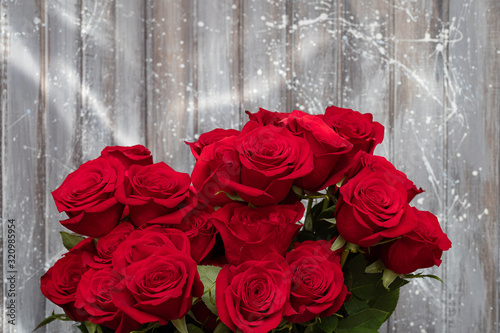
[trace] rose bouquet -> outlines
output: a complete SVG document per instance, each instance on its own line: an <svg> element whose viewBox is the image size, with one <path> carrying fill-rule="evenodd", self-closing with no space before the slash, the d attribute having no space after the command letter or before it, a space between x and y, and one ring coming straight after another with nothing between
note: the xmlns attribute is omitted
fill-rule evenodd
<svg viewBox="0 0 500 333"><path fill-rule="evenodd" d="M56 319L77 321L82 332L264 332L375 332L396 308L400 288L412 278L432 275L412 274L416 270L441 264L442 252L451 248L451 243L432 213L418 210L408 203L422 191L383 157L373 155L374 148L382 142L384 128L367 114L331 106L321 115L312 115L299 111L280 113L261 109L256 113L248 113L250 119L240 131L219 129L201 134L196 142L188 144L197 161L191 175L175 171L163 162L155 163L146 147L106 147L98 158L82 164L52 194L58 209L69 217L60 222L73 233L61 232L62 240L68 251L41 279L41 291L50 300L62 308L66 314L53 314L38 326L42 326Z"/></svg>

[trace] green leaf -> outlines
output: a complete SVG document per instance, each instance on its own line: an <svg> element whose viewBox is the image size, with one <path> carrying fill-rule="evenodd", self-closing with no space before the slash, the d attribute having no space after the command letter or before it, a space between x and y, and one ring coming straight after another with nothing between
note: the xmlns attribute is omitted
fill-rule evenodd
<svg viewBox="0 0 500 333"><path fill-rule="evenodd" d="M89 321L85 321L84 323L89 333L94 333L96 332L99 325L91 322ZM102 330L101 331L102 333Z"/></svg>
<svg viewBox="0 0 500 333"><path fill-rule="evenodd" d="M429 275L425 275L421 273L417 273L419 274L407 274L402 276L405 278L410 278L408 279L415 278L426 278L426 277L434 279L443 283L442 278L441 280L438 276L430 274Z"/></svg>
<svg viewBox="0 0 500 333"><path fill-rule="evenodd" d="M343 238L343 237L339 235L334 242L331 247L331 250L334 251L335 251L342 248L346 243L346 242Z"/></svg>
<svg viewBox="0 0 500 333"><path fill-rule="evenodd" d="M394 311L397 305L399 297L399 288L392 290L389 292L378 297L371 305L372 308L384 311L388 313L388 314L384 321L387 320Z"/></svg>
<svg viewBox="0 0 500 333"><path fill-rule="evenodd" d="M161 326L159 323L149 323L146 327L141 330L133 331L129 333L146 333L153 330L153 329L157 328Z"/></svg>
<svg viewBox="0 0 500 333"><path fill-rule="evenodd" d="M239 195L235 194L231 194L224 191L220 191L215 194L217 195L221 193L224 193L228 198L234 201L243 202L245 202Z"/></svg>
<svg viewBox="0 0 500 333"><path fill-rule="evenodd" d="M53 311L51 315L43 320L33 331L34 332L38 329L50 323L55 320L68 321L73 321L67 315L63 314L55 314L55 311Z"/></svg>
<svg viewBox="0 0 500 333"><path fill-rule="evenodd" d="M345 309L349 315L353 315L364 310L369 308L369 306L367 302L356 297L356 296L352 295L349 301L345 302L344 305Z"/></svg>
<svg viewBox="0 0 500 333"><path fill-rule="evenodd" d="M332 316L321 318L321 321L318 326L325 332L328 333L333 333L337 327L339 319L339 317L335 315L332 315Z"/></svg>
<svg viewBox="0 0 500 333"><path fill-rule="evenodd" d="M226 326L223 322L220 322L216 328L215 328L213 333L230 333L232 332L230 328Z"/></svg>
<svg viewBox="0 0 500 333"><path fill-rule="evenodd" d="M60 233L64 247L68 250L72 249L74 247L81 241L85 239L85 237L74 233L70 233L63 231L60 232Z"/></svg>
<svg viewBox="0 0 500 333"><path fill-rule="evenodd" d="M366 332L371 332L370 329L376 331L381 326L388 314L387 312L376 309L365 309L340 321L337 328L337 333Z"/></svg>
<svg viewBox="0 0 500 333"><path fill-rule="evenodd" d="M387 289L389 289L390 284L400 275L387 268L385 268L383 272L382 277L383 286Z"/></svg>
<svg viewBox="0 0 500 333"><path fill-rule="evenodd" d="M204 330L197 326L193 324L187 324L187 328L189 333L204 333Z"/></svg>
<svg viewBox="0 0 500 333"><path fill-rule="evenodd" d="M180 319L171 320L172 323L180 333L189 333L188 330L186 323L185 317L184 317Z"/></svg>
<svg viewBox="0 0 500 333"><path fill-rule="evenodd" d="M384 269L384 265L382 261L382 260L379 259L365 268L365 273L369 273L370 274L375 273L379 273L383 271Z"/></svg>
<svg viewBox="0 0 500 333"><path fill-rule="evenodd" d="M204 286L204 293L201 298L209 310L217 316L216 302L215 304L216 286L216 280L219 273L221 269L221 267L206 265L198 265L198 271L201 280Z"/></svg>

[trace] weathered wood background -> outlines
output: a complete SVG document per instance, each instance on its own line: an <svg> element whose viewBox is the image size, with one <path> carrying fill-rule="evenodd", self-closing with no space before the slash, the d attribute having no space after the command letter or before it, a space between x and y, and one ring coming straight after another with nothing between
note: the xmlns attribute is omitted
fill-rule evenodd
<svg viewBox="0 0 500 333"><path fill-rule="evenodd" d="M500 119L500 4L499 0L334 0L330 1L156 0L2 0L0 8L1 160L1 209L4 236L3 279L7 277L5 234L7 219L15 219L17 230L16 327L8 324L4 308L1 325L3 332L29 332L56 307L44 299L39 290L39 277L64 253L58 233L62 228L50 194L72 170L84 161L97 157L103 146L143 144L152 150L156 161L165 161L178 170L190 171L194 160L183 142L216 127L239 128L246 119L244 110L257 111L259 107L283 111L298 109L318 114L331 104L371 113L386 127L385 141L375 152L385 156L426 191L415 200L416 207L436 213L454 245L439 268L426 271L443 277L444 284L431 280L417 280L404 290L396 312L382 332L498 332L500 304L499 193ZM68 323L55 323L39 332L72 332ZM1 294L6 297L6 283Z"/></svg>

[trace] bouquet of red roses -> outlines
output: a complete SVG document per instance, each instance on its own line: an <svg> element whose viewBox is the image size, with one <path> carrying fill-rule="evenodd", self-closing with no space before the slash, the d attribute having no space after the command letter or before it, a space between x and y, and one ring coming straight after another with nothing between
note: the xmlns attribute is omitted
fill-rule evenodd
<svg viewBox="0 0 500 333"><path fill-rule="evenodd" d="M196 142L188 144L197 161L191 175L175 171L163 162L154 163L149 150L142 146L126 147L106 147L98 158L82 164L52 194L58 209L69 217L60 222L73 233L61 232L63 242L68 251L41 279L41 291L50 300L62 308L66 314L51 314L39 327L56 319L77 321L82 332L256 332L375 332L396 308L400 288L410 278L425 276L414 271L441 263L442 252L451 248L451 243L433 214L410 206L410 201L422 191L383 157L373 155L374 148L383 140L383 125L372 121L372 115L330 106L323 115L312 115L299 111L288 113L272 112L262 109L252 115L241 131L218 129L202 134Z"/></svg>

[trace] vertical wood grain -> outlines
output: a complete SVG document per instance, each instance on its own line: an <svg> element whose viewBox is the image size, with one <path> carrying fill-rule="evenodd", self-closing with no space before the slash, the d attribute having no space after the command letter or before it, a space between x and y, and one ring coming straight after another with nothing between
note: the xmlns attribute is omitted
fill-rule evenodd
<svg viewBox="0 0 500 333"><path fill-rule="evenodd" d="M377 147L376 153L391 159L389 147L392 143L391 120L392 102L391 79L391 64L393 37L393 19L391 15L392 11L388 2L382 1L375 2L369 1L342 1L340 5L339 20L339 27L341 34L340 84L341 97L339 101L342 107L356 110L362 113L373 113L374 120L382 124L385 128L385 134L383 143Z"/></svg>
<svg viewBox="0 0 500 333"><path fill-rule="evenodd" d="M293 4L293 16L292 25L288 30L293 36L293 50L292 77L293 93L292 108L313 114L323 113L326 107L330 105L341 105L338 96L339 61L340 33L337 1L323 2L319 4L315 2L299 2Z"/></svg>
<svg viewBox="0 0 500 333"><path fill-rule="evenodd" d="M46 109L46 137L45 142L46 166L45 213L46 219L45 232L46 242L45 265L40 266L40 276L61 257L67 251L62 244L59 232L63 230L67 231L58 221L66 218L65 213L59 214L53 200L51 194L63 181L65 177L79 166L81 158L81 138L76 133L81 130L80 111L82 103L81 96L81 67L82 55L80 35L80 19L81 3L77 0L48 0L46 9L47 17L46 22L48 59L46 63L47 87L45 94L47 102ZM48 326L40 329L40 332L76 332L70 322L55 321ZM64 313L59 307L46 299L45 316L49 316L53 312Z"/></svg>
<svg viewBox="0 0 500 333"><path fill-rule="evenodd" d="M193 40L194 36L193 32L197 23L194 16L196 12L193 1L188 2L176 0L176 1L152 1L151 34L151 63L150 67L152 78L151 86L147 88L152 90L152 103L148 104L147 117L147 137L148 144L152 150L155 162L164 161L177 171L190 172L190 168L194 161L189 150L184 146L184 141L193 137L193 123L194 125L196 82L193 77L195 71L193 64L196 57Z"/></svg>
<svg viewBox="0 0 500 333"><path fill-rule="evenodd" d="M82 94L81 127L82 162L98 157L104 146L113 144L113 128L115 93L115 50L116 46L115 39L115 0L82 0L81 17L82 77Z"/></svg>
<svg viewBox="0 0 500 333"><path fill-rule="evenodd" d="M2 208L3 234L5 239L8 219L15 219L16 239L16 263L14 268L4 266L3 276L15 274L16 326L9 324L4 315L3 332L27 332L32 330L36 322L43 318L45 301L39 290L40 267L43 263L46 243L44 206L45 198L45 149L44 145L45 127L45 105L44 92L45 88L44 65L47 55L46 42L44 34L44 1L31 2L2 3L6 25L2 25L4 36L4 43L2 83L2 145L2 186L3 198ZM3 286L9 289L10 283Z"/></svg>
<svg viewBox="0 0 500 333"><path fill-rule="evenodd" d="M133 0L115 1L115 30L114 39L115 43L114 76L114 95L113 130L113 144L127 146L138 144L145 144L146 120L146 69L145 8L146 2Z"/></svg>
<svg viewBox="0 0 500 333"><path fill-rule="evenodd" d="M241 2L243 13L242 27L243 31L242 42L243 55L242 60L243 90L243 110L248 110L256 113L260 107L273 111L287 112L292 110L287 109L290 105L290 93L289 95L291 71L287 45L287 32L289 28L289 20L287 8L292 2L282 1L257 1L253 0ZM245 122L247 118L242 121Z"/></svg>
<svg viewBox="0 0 500 333"><path fill-rule="evenodd" d="M500 25L500 6L498 1L465 1L450 1L449 50L449 65L445 71L446 105L446 118L448 131L447 154L447 231L454 247L446 262L446 278L445 326L442 332L499 332L499 243L500 231L498 223L500 200L499 186L500 118Z"/></svg>
<svg viewBox="0 0 500 333"><path fill-rule="evenodd" d="M448 17L447 2L429 0L417 2L394 2L395 38L395 54L393 59L395 96L394 105L394 165L407 174L414 183L427 191L415 198L411 204L422 210L427 210L437 215L443 228L446 228L444 216L446 209L445 199L446 194L444 174L445 170L445 139L447 134L443 112L445 100L444 91L444 71L446 55L446 38L444 34ZM402 289L400 301L393 320L393 329L397 332L415 332L423 330L430 333L443 331L444 296L441 282L430 279L414 279L408 287ZM447 280L444 267L424 270L427 273L436 274Z"/></svg>
<svg viewBox="0 0 500 333"><path fill-rule="evenodd" d="M198 135L218 127L223 128L233 128L238 129L240 124L240 67L239 58L240 52L239 48L240 26L240 1L230 0L225 0L214 3L206 1L197 1L196 41L197 53L196 67L197 89L196 93L197 107L196 131Z"/></svg>

